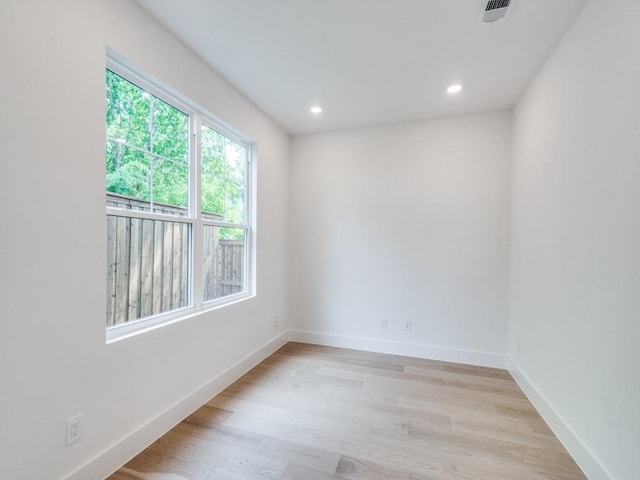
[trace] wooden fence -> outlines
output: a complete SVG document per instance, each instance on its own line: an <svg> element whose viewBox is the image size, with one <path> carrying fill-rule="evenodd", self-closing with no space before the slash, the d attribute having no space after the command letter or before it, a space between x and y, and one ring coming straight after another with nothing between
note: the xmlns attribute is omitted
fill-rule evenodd
<svg viewBox="0 0 640 480"><path fill-rule="evenodd" d="M211 300L243 291L244 281L244 240L218 239L218 229L210 226L204 226L204 288L203 297L205 301Z"/></svg>
<svg viewBox="0 0 640 480"><path fill-rule="evenodd" d="M191 240L190 225L179 218L186 215L185 209L161 205L161 212L177 216L174 222L107 215L107 327L188 306L190 297L189 284L189 260ZM204 301L211 300L243 291L245 249L243 240L219 239L218 227L204 226L205 255L203 264L204 292ZM149 204L117 195L107 195L107 205L134 210L149 210Z"/></svg>

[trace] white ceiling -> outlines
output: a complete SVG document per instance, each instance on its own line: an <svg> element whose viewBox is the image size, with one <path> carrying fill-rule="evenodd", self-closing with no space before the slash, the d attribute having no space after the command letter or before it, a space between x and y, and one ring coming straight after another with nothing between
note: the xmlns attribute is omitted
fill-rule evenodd
<svg viewBox="0 0 640 480"><path fill-rule="evenodd" d="M515 0L509 19L490 25L477 25L484 0L135 0L291 134L400 122L509 108L513 106L588 0ZM456 82L464 84L464 90L455 96L445 94L446 86ZM324 113L318 117L309 114L309 107L316 103L323 105Z"/></svg>

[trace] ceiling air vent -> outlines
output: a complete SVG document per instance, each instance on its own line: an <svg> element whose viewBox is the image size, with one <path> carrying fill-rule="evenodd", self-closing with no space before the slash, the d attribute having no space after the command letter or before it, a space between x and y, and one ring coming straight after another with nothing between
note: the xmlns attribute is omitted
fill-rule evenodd
<svg viewBox="0 0 640 480"><path fill-rule="evenodd" d="M479 22L481 24L493 23L506 18L510 12L512 6L515 0L486 0L484 3L484 7L480 17Z"/></svg>

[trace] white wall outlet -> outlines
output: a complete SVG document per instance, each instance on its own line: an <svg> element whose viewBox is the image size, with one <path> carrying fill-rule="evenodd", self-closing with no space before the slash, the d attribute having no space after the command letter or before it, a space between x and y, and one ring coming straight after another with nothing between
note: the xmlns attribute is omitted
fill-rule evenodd
<svg viewBox="0 0 640 480"><path fill-rule="evenodd" d="M408 332L411 331L412 325L411 326L411 321L405 321L404 324L404 330Z"/></svg>
<svg viewBox="0 0 640 480"><path fill-rule="evenodd" d="M380 329L386 330L388 327L388 320L386 317L382 317L379 323Z"/></svg>
<svg viewBox="0 0 640 480"><path fill-rule="evenodd" d="M66 422L66 444L69 445L77 441L82 437L81 420L82 414L78 414L78 415L68 418Z"/></svg>

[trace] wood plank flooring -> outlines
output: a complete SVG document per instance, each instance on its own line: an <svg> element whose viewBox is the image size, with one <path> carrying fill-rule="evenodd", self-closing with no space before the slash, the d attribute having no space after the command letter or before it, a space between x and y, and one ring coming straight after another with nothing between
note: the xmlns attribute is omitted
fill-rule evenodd
<svg viewBox="0 0 640 480"><path fill-rule="evenodd" d="M295 343L288 343L194 413L111 476L110 480L316 480L345 479L436 480L577 480L586 478L518 387L507 371L427 360Z"/></svg>

